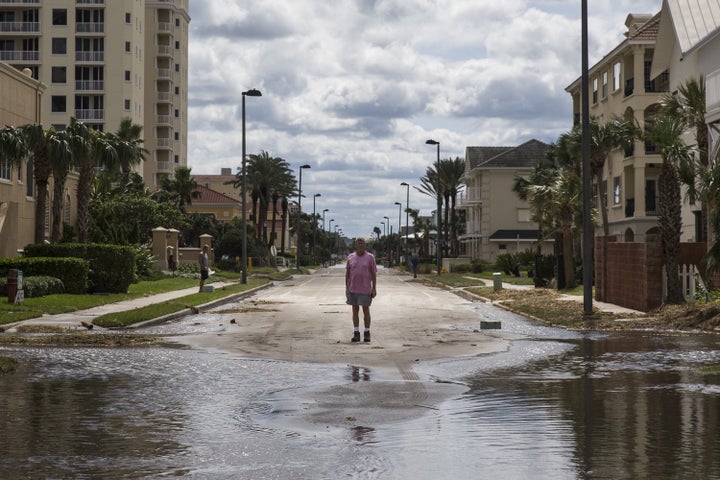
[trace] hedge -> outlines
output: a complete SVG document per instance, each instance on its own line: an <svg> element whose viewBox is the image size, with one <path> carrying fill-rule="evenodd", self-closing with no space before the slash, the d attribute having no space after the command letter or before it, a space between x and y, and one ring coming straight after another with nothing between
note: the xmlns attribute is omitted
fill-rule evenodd
<svg viewBox="0 0 720 480"><path fill-rule="evenodd" d="M58 278L46 276L35 276L25 277L23 274L23 284L24 296L27 298L36 297L40 297L51 294L58 294L65 293L65 289L62 281ZM8 296L7 281L7 277L0 277L0 294L4 297Z"/></svg>
<svg viewBox="0 0 720 480"><path fill-rule="evenodd" d="M80 258L22 257L10 258L0 259L0 276L7 278L8 273L10 269L17 269L23 271L23 277L38 276L45 276L54 277L59 279L64 283L66 293L79 294L87 293L89 270L89 261Z"/></svg>
<svg viewBox="0 0 720 480"><path fill-rule="evenodd" d="M135 254L132 247L115 245L70 243L56 244L46 244L32 244L25 247L24 252L25 257L73 257L86 259L89 263L90 270L88 279L89 283L88 288L90 292L115 293L127 293L130 284L135 280Z"/></svg>

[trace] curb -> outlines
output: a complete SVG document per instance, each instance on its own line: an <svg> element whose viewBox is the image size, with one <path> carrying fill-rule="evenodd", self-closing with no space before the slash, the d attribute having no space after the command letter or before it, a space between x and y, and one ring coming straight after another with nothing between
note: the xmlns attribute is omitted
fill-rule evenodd
<svg viewBox="0 0 720 480"><path fill-rule="evenodd" d="M188 308L159 317L123 327L110 328L107 330L125 330L136 329L164 324L184 317L189 315L198 313L209 310L218 306L238 300L252 295L258 291L275 286L273 280L264 285L259 286L249 290L229 295L192 308Z"/></svg>

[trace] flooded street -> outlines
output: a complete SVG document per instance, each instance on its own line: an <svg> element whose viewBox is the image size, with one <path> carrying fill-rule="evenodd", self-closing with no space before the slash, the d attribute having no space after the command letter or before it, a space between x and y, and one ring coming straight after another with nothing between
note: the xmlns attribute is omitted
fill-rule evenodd
<svg viewBox="0 0 720 480"><path fill-rule="evenodd" d="M503 321L502 335L513 337L508 350L476 356L415 362L416 381L401 381L381 368L339 363L314 363L250 358L218 350L170 346L133 349L0 349L0 355L16 357L22 364L16 373L0 376L0 479L76 478L309 479L363 478L432 479L448 478L559 479L720 479L720 373L704 367L720 364L719 337L713 335L585 334L544 327L483 303L468 303L475 316ZM217 335L224 330L222 314L211 312L145 331L150 332ZM389 392L383 405L366 405L372 389ZM459 328L473 329L474 320Z"/></svg>

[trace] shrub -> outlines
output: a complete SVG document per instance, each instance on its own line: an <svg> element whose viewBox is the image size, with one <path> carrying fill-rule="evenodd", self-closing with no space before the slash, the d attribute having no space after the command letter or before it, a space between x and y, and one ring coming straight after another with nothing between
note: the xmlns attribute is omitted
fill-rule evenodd
<svg viewBox="0 0 720 480"><path fill-rule="evenodd" d="M507 275L513 275L516 277L520 277L520 265L519 260L517 255L508 253L504 254L501 254L496 257L496 261L495 265L496 269L501 270Z"/></svg>
<svg viewBox="0 0 720 480"><path fill-rule="evenodd" d="M154 257L150 249L144 246L136 244L130 247L133 249L135 257L135 272L138 277L149 277L153 275L154 269L153 270Z"/></svg>
<svg viewBox="0 0 720 480"><path fill-rule="evenodd" d="M135 280L135 255L133 249L127 246L92 244L32 244L25 247L25 257L72 257L86 259L90 264L90 272L88 278L88 291L93 292L127 293L129 285ZM65 281L66 289L69 285Z"/></svg>
<svg viewBox="0 0 720 480"><path fill-rule="evenodd" d="M65 293L82 294L86 293L88 285L89 269L89 262L79 258L59 258L37 257L28 258L20 257L7 259L0 259L0 277L7 278L9 269L17 269L23 271L24 278L35 276L48 276L58 278L63 282Z"/></svg>
<svg viewBox="0 0 720 480"><path fill-rule="evenodd" d="M472 272L473 268L473 265L469 263L458 263L452 265L451 269L453 273L468 273Z"/></svg>
<svg viewBox="0 0 720 480"><path fill-rule="evenodd" d="M23 278L23 288L25 297L40 297L51 294L62 293L65 291L63 282L58 278L46 276L32 276ZM7 296L7 278L0 278L0 295Z"/></svg>

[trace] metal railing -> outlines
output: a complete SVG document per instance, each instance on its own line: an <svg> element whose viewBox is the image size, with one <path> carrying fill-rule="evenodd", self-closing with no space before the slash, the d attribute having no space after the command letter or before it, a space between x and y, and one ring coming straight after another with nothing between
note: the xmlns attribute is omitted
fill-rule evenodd
<svg viewBox="0 0 720 480"><path fill-rule="evenodd" d="M104 51L76 51L76 62L104 62Z"/></svg>
<svg viewBox="0 0 720 480"><path fill-rule="evenodd" d="M4 21L0 23L0 32L11 33L40 33L40 22L24 22Z"/></svg>
<svg viewBox="0 0 720 480"><path fill-rule="evenodd" d="M76 33L104 33L104 22L77 22L76 25Z"/></svg>
<svg viewBox="0 0 720 480"><path fill-rule="evenodd" d="M104 120L104 109L75 109L75 117L79 120Z"/></svg>
<svg viewBox="0 0 720 480"><path fill-rule="evenodd" d="M100 91L104 90L104 80L77 80L76 83L76 90L81 91Z"/></svg>
<svg viewBox="0 0 720 480"><path fill-rule="evenodd" d="M15 61L39 61L39 51L0 51L0 61L4 61L8 62Z"/></svg>

